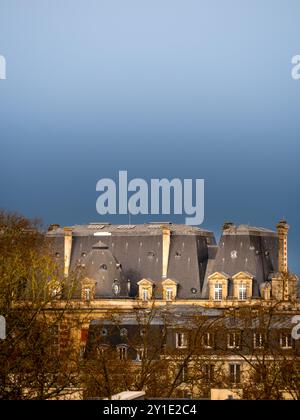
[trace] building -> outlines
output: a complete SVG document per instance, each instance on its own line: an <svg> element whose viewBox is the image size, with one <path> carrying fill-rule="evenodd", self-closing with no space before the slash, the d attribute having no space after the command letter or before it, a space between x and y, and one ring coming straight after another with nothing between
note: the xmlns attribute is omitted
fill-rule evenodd
<svg viewBox="0 0 300 420"><path fill-rule="evenodd" d="M261 228L257 228L244 225L236 226L231 223L224 224L222 235L218 245L212 232L184 225L174 225L170 223L152 223L141 225L117 225L94 223L63 228L53 224L47 234L52 244L53 254L63 267L65 276L80 267L83 277L81 296L87 300L124 299L130 300L134 299L147 300L155 296L156 300L202 302L213 300L217 302L247 301L276 298L281 291L296 300L297 276L291 276L285 291L279 290L280 274L288 271L287 260L287 241L288 225L282 220L277 227L277 232Z"/></svg>
<svg viewBox="0 0 300 420"><path fill-rule="evenodd" d="M300 311L300 301L298 291L298 277L288 271L287 239L289 227L285 221L280 221L275 231L243 225L238 226L225 222L218 245L213 233L199 228L169 223L151 223L140 225L114 225L107 223L93 223L62 228L57 225L50 226L47 236L51 244L51 251L63 271L66 285L72 273L80 272L79 286L71 297L77 304L76 311L82 314L81 330L77 331L78 345L82 354L93 358L96 342L97 352L113 347L116 351L120 361L129 359L135 362L135 368L141 364L148 353L153 351L154 339L145 347L145 321L137 320L136 313L154 313L151 322L151 334L161 338L160 353L156 352L153 361L164 360L180 383L177 387L186 396L193 396L200 383L188 388L186 370L188 366L200 372L201 379L212 376L212 369L219 368L221 376L226 378L216 385L211 383L211 388L221 389L224 384L239 387L253 357L260 359L263 348L270 363L277 359L299 363L300 346L291 337L292 317ZM185 352L196 331L198 335L193 356L187 363ZM111 312L122 314L117 323L111 321ZM266 333L273 348L264 348ZM282 394L290 395L291 390L284 388ZM180 375L176 374L180 365Z"/></svg>

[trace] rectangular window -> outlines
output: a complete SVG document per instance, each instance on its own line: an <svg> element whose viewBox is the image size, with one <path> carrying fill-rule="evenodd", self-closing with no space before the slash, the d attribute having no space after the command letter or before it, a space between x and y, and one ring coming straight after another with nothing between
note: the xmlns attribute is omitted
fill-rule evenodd
<svg viewBox="0 0 300 420"><path fill-rule="evenodd" d="M90 301L91 297L91 292L90 288L85 288L84 291L84 298L86 301Z"/></svg>
<svg viewBox="0 0 300 420"><path fill-rule="evenodd" d="M254 349L260 349L264 348L265 340L264 334L263 333L256 332L253 336L253 343Z"/></svg>
<svg viewBox="0 0 300 420"><path fill-rule="evenodd" d="M245 284L240 284L239 287L239 300L241 300L242 301L247 299L247 288Z"/></svg>
<svg viewBox="0 0 300 420"><path fill-rule="evenodd" d="M241 338L241 334L237 332L229 332L227 338L227 347L230 349L239 349L240 347Z"/></svg>
<svg viewBox="0 0 300 420"><path fill-rule="evenodd" d="M146 359L147 357L147 349L145 347L141 347L137 349L136 361L141 361Z"/></svg>
<svg viewBox="0 0 300 420"><path fill-rule="evenodd" d="M207 332L203 334L202 339L202 343L203 347L208 349L213 348L213 334L211 332Z"/></svg>
<svg viewBox="0 0 300 420"><path fill-rule="evenodd" d="M212 382L214 379L214 373L215 365L211 364L205 364L203 367L203 372L204 380L208 382Z"/></svg>
<svg viewBox="0 0 300 420"><path fill-rule="evenodd" d="M83 345L81 345L80 348L80 358L83 358L85 354L86 347Z"/></svg>
<svg viewBox="0 0 300 420"><path fill-rule="evenodd" d="M291 349L292 347L292 338L291 333L286 332L282 332L280 335L280 347L283 349Z"/></svg>
<svg viewBox="0 0 300 420"><path fill-rule="evenodd" d="M53 325L50 327L51 341L51 346L50 350L51 354L56 355L59 353L60 347L60 335L59 326L57 325Z"/></svg>
<svg viewBox="0 0 300 420"><path fill-rule="evenodd" d="M187 337L186 333L183 333L179 332L181 333L176 333L176 348L187 348Z"/></svg>
<svg viewBox="0 0 300 420"><path fill-rule="evenodd" d="M144 288L143 287L142 296L144 301L147 301L149 297L149 294L148 289Z"/></svg>
<svg viewBox="0 0 300 420"><path fill-rule="evenodd" d="M179 364L176 369L176 377L178 374L178 379L182 382L184 382L188 380L188 365L186 364L182 364L184 365Z"/></svg>
<svg viewBox="0 0 300 420"><path fill-rule="evenodd" d="M240 365L238 364L230 364L229 367L229 375L230 383L233 384L239 384L241 379L241 372Z"/></svg>
<svg viewBox="0 0 300 420"><path fill-rule="evenodd" d="M173 289L171 288L167 288L166 291L166 300L168 301L172 301L173 299Z"/></svg>
<svg viewBox="0 0 300 420"><path fill-rule="evenodd" d="M118 347L119 359L122 360L126 360L127 358L127 347L125 346L120 346Z"/></svg>
<svg viewBox="0 0 300 420"><path fill-rule="evenodd" d="M214 289L214 300L219 301L223 300L222 299L222 291L223 289L222 284L218 283L216 283Z"/></svg>

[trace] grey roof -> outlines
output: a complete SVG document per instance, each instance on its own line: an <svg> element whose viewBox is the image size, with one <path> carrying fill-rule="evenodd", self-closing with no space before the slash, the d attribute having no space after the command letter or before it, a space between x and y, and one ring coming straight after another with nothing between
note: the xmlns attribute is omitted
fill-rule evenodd
<svg viewBox="0 0 300 420"><path fill-rule="evenodd" d="M121 266L105 244L101 242L97 242L93 247L86 257L81 257L80 261L84 267L83 275L95 281L95 298L117 296L127 296L127 282L123 275Z"/></svg>
<svg viewBox="0 0 300 420"><path fill-rule="evenodd" d="M250 273L254 277L253 284L253 297L260 297L259 285L268 280L271 273L277 270L277 262L278 242L276 233L266 229L258 228L254 228L244 225L240 226L233 226L223 231L215 258L209 261L208 268L206 272L204 284L202 292L202 297L208 297L208 277L215 272L224 272L228 274L230 278L241 271ZM232 296L232 282L229 280L229 288L228 295Z"/></svg>
<svg viewBox="0 0 300 420"><path fill-rule="evenodd" d="M162 280L162 227L167 226L170 230L171 234L168 271L167 276L178 283L178 299L208 299L208 277L215 272L224 272L228 274L229 280L229 288L228 295L232 296L232 276L242 271L250 273L253 277L253 297L260 297L260 285L270 278L270 274L277 271L278 267L277 257L278 243L277 234L272 230L244 225L237 226L227 223L217 246L213 232L195 227L164 222L135 225L114 225L100 222L83 225L76 225L72 227L72 241L71 268L77 266L82 259L91 253L91 262L97 250L107 251L106 257L111 261L117 261L122 267L122 284L127 285L127 280L131 280L130 296L135 297L138 292L137 283L143 278L150 278L156 285ZM59 227L47 233L48 238L52 240L54 252L59 255L60 261L63 266L64 242L64 229ZM114 279L110 278L110 285Z"/></svg>
<svg viewBox="0 0 300 420"><path fill-rule="evenodd" d="M116 225L93 225L73 226L72 231L72 242L71 267L76 267L81 260L83 254L88 254L101 238L101 248L105 246L122 266L124 279L129 279L131 284L130 297L136 296L138 291L137 282L144 278L151 278L155 283L162 279L162 227L167 224L162 224L148 224L132 226ZM208 231L189 226L168 224L171 234L170 251L169 255L168 276L178 282L178 298L200 298L202 284L204 280L208 255L208 246L215 245L215 239L213 233ZM54 252L59 252L63 264L64 232L63 228L59 228L47 233L48 237L53 239Z"/></svg>

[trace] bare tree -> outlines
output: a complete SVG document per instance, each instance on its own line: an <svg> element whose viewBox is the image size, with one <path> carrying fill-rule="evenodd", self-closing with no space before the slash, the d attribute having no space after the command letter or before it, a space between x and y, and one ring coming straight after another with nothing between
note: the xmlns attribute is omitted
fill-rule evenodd
<svg viewBox="0 0 300 420"><path fill-rule="evenodd" d="M6 318L7 339L0 341L0 399L40 399L57 398L69 392L72 386L78 386L77 359L72 336L72 328L77 328L75 314L71 323L68 312L72 305L70 298L72 293L69 280L68 289L63 290L64 281L61 271L52 255L44 236L40 231L38 222L29 220L19 215L0 212L0 314ZM64 292L64 300L60 299Z"/></svg>

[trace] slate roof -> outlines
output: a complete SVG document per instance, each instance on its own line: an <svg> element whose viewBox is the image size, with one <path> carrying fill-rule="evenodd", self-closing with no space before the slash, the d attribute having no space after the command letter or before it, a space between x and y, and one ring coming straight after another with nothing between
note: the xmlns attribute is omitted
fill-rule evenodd
<svg viewBox="0 0 300 420"><path fill-rule="evenodd" d="M171 235L168 271L167 276L178 283L178 299L207 299L209 295L208 290L208 277L215 272L226 272L230 279L239 272L247 272L253 276L253 297L260 297L260 285L270 278L270 274L277 271L277 260L278 244L277 233L268 229L241 225L227 224L224 228L218 246L212 232L192 226L174 224L167 222L152 223L137 225L115 225L98 222L84 225L76 225L72 227L72 240L71 269L90 253L95 251L94 247L109 251L110 255L122 266L122 275L124 279L124 286L130 279L130 297L135 297L138 293L137 283L143 278L150 278L156 285L162 280L162 226L166 226L170 229ZM63 265L64 243L64 229L59 227L47 233L48 238L52 241L54 250ZM229 298L232 294L232 283L229 279Z"/></svg>

